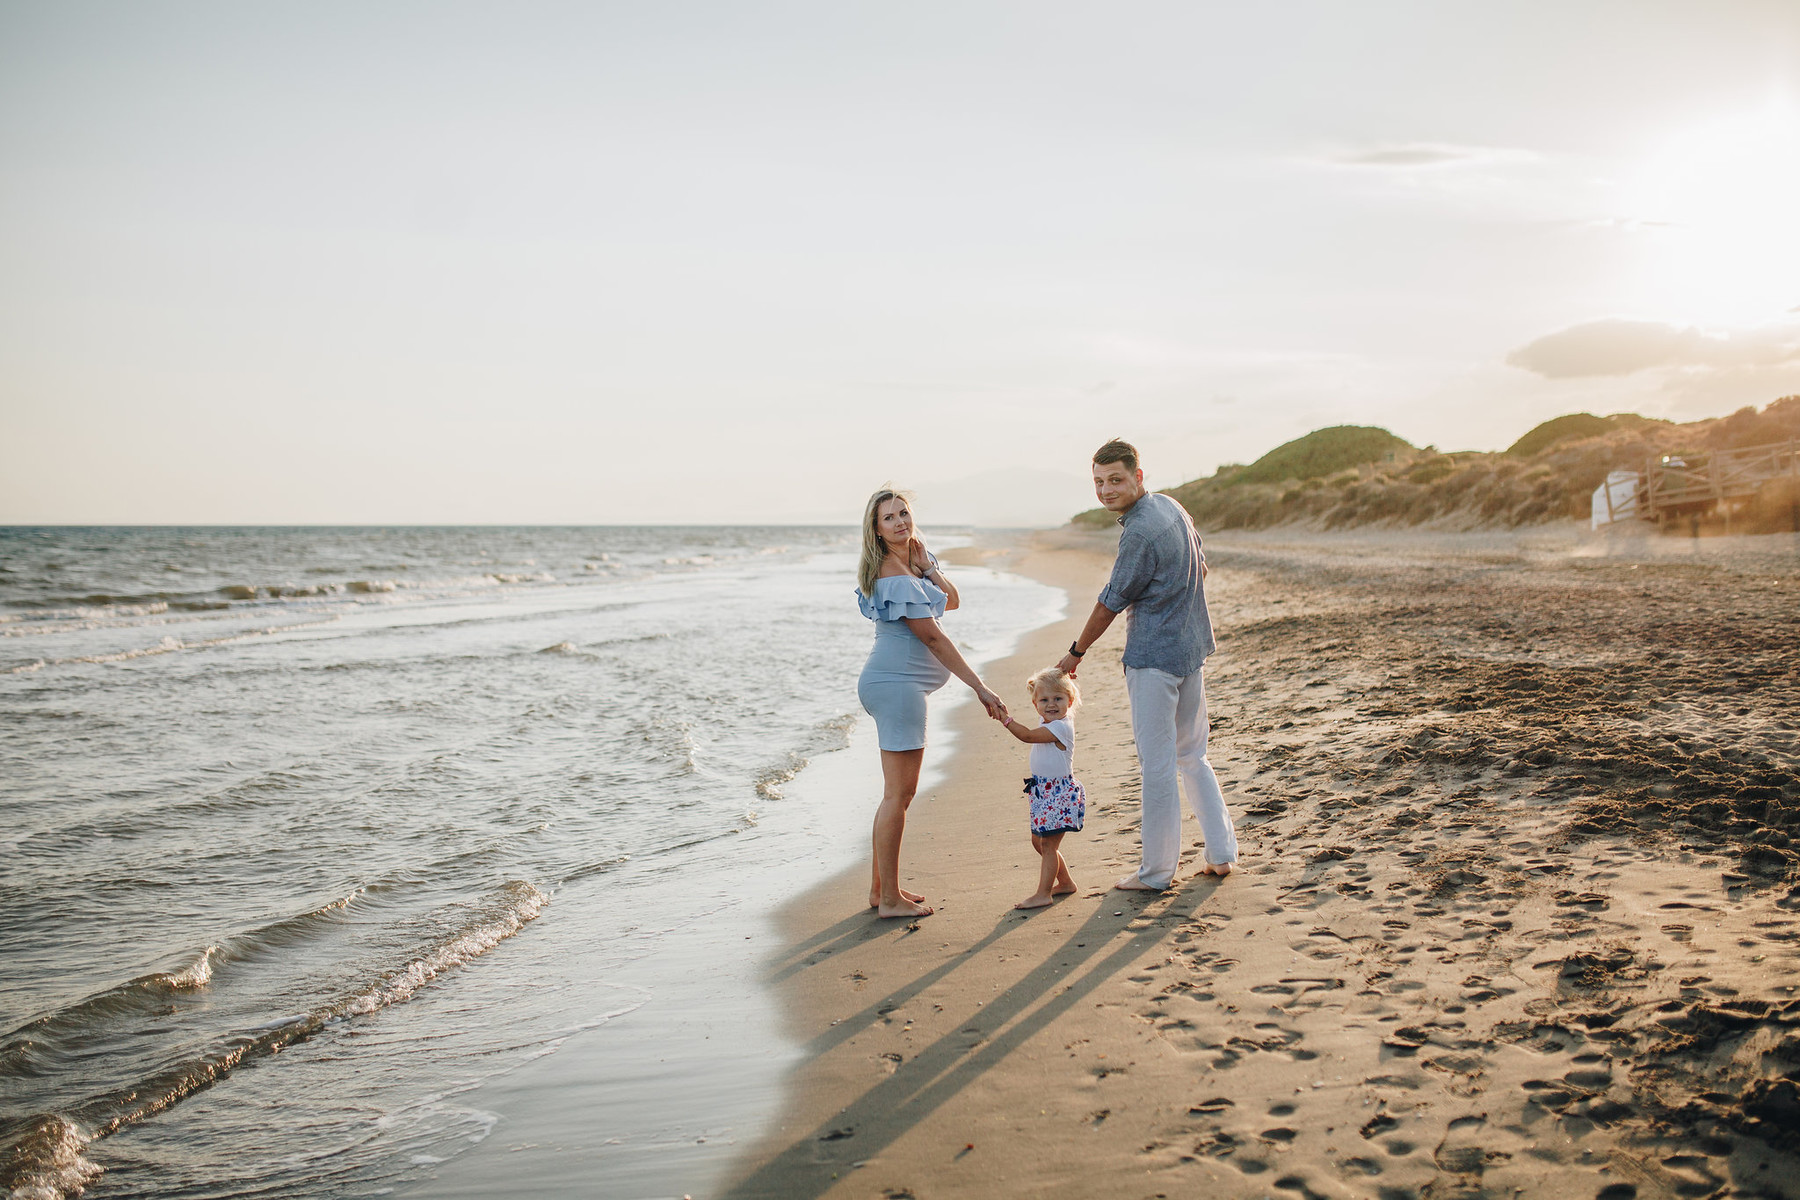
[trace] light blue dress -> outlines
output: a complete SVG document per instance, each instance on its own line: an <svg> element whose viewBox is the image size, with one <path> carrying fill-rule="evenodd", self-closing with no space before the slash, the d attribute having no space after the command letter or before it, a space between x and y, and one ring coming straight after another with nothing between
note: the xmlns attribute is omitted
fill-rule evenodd
<svg viewBox="0 0 1800 1200"><path fill-rule="evenodd" d="M929 581L910 575L877 578L872 597L856 591L862 614L876 623L874 644L858 682L858 699L877 724L879 749L893 751L918 750L926 745L926 696L944 685L951 673L910 630L903 618L941 618L949 597Z"/></svg>

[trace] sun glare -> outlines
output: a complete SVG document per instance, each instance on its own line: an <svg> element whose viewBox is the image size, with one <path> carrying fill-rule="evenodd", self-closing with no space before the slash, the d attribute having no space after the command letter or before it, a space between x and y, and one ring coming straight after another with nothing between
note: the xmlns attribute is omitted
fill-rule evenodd
<svg viewBox="0 0 1800 1200"><path fill-rule="evenodd" d="M1648 225L1647 283L1660 311L1695 322L1760 322L1800 305L1800 158L1800 110L1789 102L1689 128L1671 139L1644 168L1634 198L1636 212Z"/></svg>

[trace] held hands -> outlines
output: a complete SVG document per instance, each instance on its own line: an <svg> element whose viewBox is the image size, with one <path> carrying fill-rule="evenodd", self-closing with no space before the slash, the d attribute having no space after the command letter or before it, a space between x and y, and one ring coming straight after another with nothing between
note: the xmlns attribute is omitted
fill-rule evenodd
<svg viewBox="0 0 1800 1200"><path fill-rule="evenodd" d="M1008 719L1009 714L1005 705L998 695L984 686L976 689L976 695L986 711L989 717L997 721L1004 722Z"/></svg>
<svg viewBox="0 0 1800 1200"><path fill-rule="evenodd" d="M1076 677L1081 659L1072 654L1065 654L1057 664L1058 668L1071 678Z"/></svg>

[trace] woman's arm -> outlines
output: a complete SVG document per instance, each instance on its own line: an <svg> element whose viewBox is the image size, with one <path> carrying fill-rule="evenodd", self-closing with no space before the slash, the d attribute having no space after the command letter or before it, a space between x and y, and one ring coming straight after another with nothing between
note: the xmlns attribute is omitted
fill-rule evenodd
<svg viewBox="0 0 1800 1200"><path fill-rule="evenodd" d="M917 575L929 580L947 595L946 612L960 607L960 597L954 584L944 575L935 559L925 547L923 542L915 537L909 548L909 564Z"/></svg>
<svg viewBox="0 0 1800 1200"><path fill-rule="evenodd" d="M1027 726L1009 717L1004 719L1004 726L1020 742L1038 744L1053 743L1060 749L1068 749L1051 732L1047 727L1041 726L1034 728Z"/></svg>
<svg viewBox="0 0 1800 1200"><path fill-rule="evenodd" d="M1000 698L989 689L963 657L953 642L942 630L933 617L902 617L908 628L949 671L973 690L990 716L998 720L1006 720L1007 710Z"/></svg>
<svg viewBox="0 0 1800 1200"><path fill-rule="evenodd" d="M946 611L957 609L960 605L960 596L955 586L934 562L929 567L924 576L940 589L947 594Z"/></svg>

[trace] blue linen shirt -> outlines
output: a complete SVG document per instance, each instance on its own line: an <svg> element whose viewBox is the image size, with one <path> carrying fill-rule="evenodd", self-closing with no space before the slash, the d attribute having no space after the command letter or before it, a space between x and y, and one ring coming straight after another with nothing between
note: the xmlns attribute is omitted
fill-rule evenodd
<svg viewBox="0 0 1800 1200"><path fill-rule="evenodd" d="M1159 492L1143 496L1119 520L1122 530L1112 574L1098 601L1114 612L1127 612L1128 630L1123 662L1127 668L1155 668L1183 678L1199 670L1216 647L1201 578L1204 557L1201 540L1184 508L1172 498Z"/></svg>

